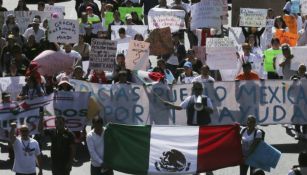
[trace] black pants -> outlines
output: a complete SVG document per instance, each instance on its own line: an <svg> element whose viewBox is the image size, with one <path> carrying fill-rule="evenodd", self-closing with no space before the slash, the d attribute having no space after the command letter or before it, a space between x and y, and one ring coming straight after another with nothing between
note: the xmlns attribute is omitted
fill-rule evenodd
<svg viewBox="0 0 307 175"><path fill-rule="evenodd" d="M268 72L267 74L267 78L270 79L280 79L280 78L277 73L273 72Z"/></svg>
<svg viewBox="0 0 307 175"><path fill-rule="evenodd" d="M26 174L20 173L16 173L16 175L36 175L36 173Z"/></svg>
<svg viewBox="0 0 307 175"><path fill-rule="evenodd" d="M70 170L64 170L58 169L60 170L54 170L53 168L52 173L52 175L70 175Z"/></svg>
<svg viewBox="0 0 307 175"><path fill-rule="evenodd" d="M92 164L91 167L91 175L113 175L113 173L114 175L113 170L109 170L103 173L101 173L101 168L99 167L94 167Z"/></svg>
<svg viewBox="0 0 307 175"><path fill-rule="evenodd" d="M250 175L252 175L254 170L255 170L255 168L248 165L242 164L244 165L240 165L240 175L247 175L248 168L250 167Z"/></svg>
<svg viewBox="0 0 307 175"><path fill-rule="evenodd" d="M307 134L307 125L295 125L295 130L299 133Z"/></svg>

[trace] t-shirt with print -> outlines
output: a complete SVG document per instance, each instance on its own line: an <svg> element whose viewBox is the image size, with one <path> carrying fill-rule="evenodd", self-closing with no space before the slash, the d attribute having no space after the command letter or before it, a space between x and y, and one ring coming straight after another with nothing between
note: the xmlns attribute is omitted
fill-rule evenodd
<svg viewBox="0 0 307 175"><path fill-rule="evenodd" d="M40 156L40 150L39 145L37 141L31 138L30 138L27 140L23 140L19 137L17 137L13 145L14 152L15 156L13 168L13 171L17 173L30 174L35 173L36 171L36 158L39 154Z"/></svg>

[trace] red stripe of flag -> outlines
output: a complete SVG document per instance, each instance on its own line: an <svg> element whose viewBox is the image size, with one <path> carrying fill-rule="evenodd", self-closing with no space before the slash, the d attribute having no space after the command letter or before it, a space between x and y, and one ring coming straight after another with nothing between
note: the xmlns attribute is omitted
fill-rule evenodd
<svg viewBox="0 0 307 175"><path fill-rule="evenodd" d="M231 166L235 166L240 165L243 161L243 157L241 143L240 129L239 125L226 125L222 126L201 126L199 132L198 158L197 172L204 172L214 170Z"/></svg>

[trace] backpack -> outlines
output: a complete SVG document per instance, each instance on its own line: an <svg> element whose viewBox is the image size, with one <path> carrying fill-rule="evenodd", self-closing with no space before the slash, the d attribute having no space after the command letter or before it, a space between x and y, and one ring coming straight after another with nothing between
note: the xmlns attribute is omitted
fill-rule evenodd
<svg viewBox="0 0 307 175"><path fill-rule="evenodd" d="M257 131L257 130L261 131L262 135L262 138L260 139L264 140L265 136L265 131L261 129L257 128L256 127L254 134L254 139L256 137ZM243 133L248 129L246 127L244 128L243 128L240 134L242 137Z"/></svg>
<svg viewBox="0 0 307 175"><path fill-rule="evenodd" d="M293 168L292 169L295 174L296 175L302 175L301 170L300 172L299 166L293 166Z"/></svg>

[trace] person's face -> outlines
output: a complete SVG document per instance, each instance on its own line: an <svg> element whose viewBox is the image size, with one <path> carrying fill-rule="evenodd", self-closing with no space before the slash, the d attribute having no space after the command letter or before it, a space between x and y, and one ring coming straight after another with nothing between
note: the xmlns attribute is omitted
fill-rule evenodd
<svg viewBox="0 0 307 175"><path fill-rule="evenodd" d="M127 74L120 74L119 77L119 82L122 83L126 83L127 81Z"/></svg>
<svg viewBox="0 0 307 175"><path fill-rule="evenodd" d="M137 13L131 13L132 18L133 20L137 20L138 18L138 17Z"/></svg>
<svg viewBox="0 0 307 175"><path fill-rule="evenodd" d="M249 36L248 41L248 42L252 47L255 43L255 39L254 36Z"/></svg>
<svg viewBox="0 0 307 175"><path fill-rule="evenodd" d="M14 23L15 21L15 17L11 16L8 18L8 22L10 23Z"/></svg>
<svg viewBox="0 0 307 175"><path fill-rule="evenodd" d="M94 126L95 131L97 132L97 131L101 133L103 125L101 121L97 121L96 123L95 121L93 128Z"/></svg>
<svg viewBox="0 0 307 175"><path fill-rule="evenodd" d="M165 68L165 63L163 62L158 62L157 64L159 65L157 66L164 70Z"/></svg>
<svg viewBox="0 0 307 175"><path fill-rule="evenodd" d="M290 49L284 49L286 50L282 50L283 54L285 58L290 58L291 57L291 53Z"/></svg>
<svg viewBox="0 0 307 175"><path fill-rule="evenodd" d="M256 121L255 118L249 117L247 120L247 127L250 129L254 129L256 125Z"/></svg>
<svg viewBox="0 0 307 175"><path fill-rule="evenodd" d="M88 9L87 12L88 15L92 15L93 14L93 10L92 9Z"/></svg>
<svg viewBox="0 0 307 175"><path fill-rule="evenodd" d="M202 95L203 91L203 89L201 85L202 84L194 84L193 87L194 94L197 96Z"/></svg>
<svg viewBox="0 0 307 175"><path fill-rule="evenodd" d="M279 49L280 45L280 43L278 42L273 42L272 47L274 49Z"/></svg>
<svg viewBox="0 0 307 175"><path fill-rule="evenodd" d="M273 18L274 15L272 10L269 10L268 12L268 16L269 18Z"/></svg>
<svg viewBox="0 0 307 175"><path fill-rule="evenodd" d="M46 19L43 23L43 26L46 30L48 27L48 21Z"/></svg>
<svg viewBox="0 0 307 175"><path fill-rule="evenodd" d="M65 52L67 53L71 52L72 48L70 44L66 44L64 47Z"/></svg>
<svg viewBox="0 0 307 175"><path fill-rule="evenodd" d="M172 40L173 38L173 43L178 43L179 41L179 37L177 36L173 36Z"/></svg>
<svg viewBox="0 0 307 175"><path fill-rule="evenodd" d="M14 75L17 73L17 66L15 64L11 64L10 67L10 72L13 76Z"/></svg>
<svg viewBox="0 0 307 175"><path fill-rule="evenodd" d="M252 33L256 33L257 32L257 28L256 27L252 27L251 30Z"/></svg>
<svg viewBox="0 0 307 175"><path fill-rule="evenodd" d="M144 41L143 37L139 35L138 34L135 38L135 40L140 41Z"/></svg>
<svg viewBox="0 0 307 175"><path fill-rule="evenodd" d="M125 33L119 33L119 37L122 39L124 39L126 37Z"/></svg>
<svg viewBox="0 0 307 175"><path fill-rule="evenodd" d="M126 19L126 23L129 25L133 24L132 23L132 19L130 18L128 19Z"/></svg>
<svg viewBox="0 0 307 175"><path fill-rule="evenodd" d="M18 6L22 7L24 4L23 0L19 0L18 2Z"/></svg>
<svg viewBox="0 0 307 175"><path fill-rule="evenodd" d="M74 76L78 79L81 79L83 75L83 70L82 70L78 68L78 70L77 68L74 72Z"/></svg>
<svg viewBox="0 0 307 175"><path fill-rule="evenodd" d="M304 75L306 72L306 66L305 65L301 65L298 70L298 72L300 75Z"/></svg>
<svg viewBox="0 0 307 175"><path fill-rule="evenodd" d="M247 74L251 72L251 67L247 66L243 67L243 71L246 75Z"/></svg>
<svg viewBox="0 0 307 175"><path fill-rule="evenodd" d="M115 20L118 20L116 21L120 20L120 14L118 12L114 12L113 16Z"/></svg>
<svg viewBox="0 0 307 175"><path fill-rule="evenodd" d="M118 56L116 60L118 65L125 65L125 58L121 56Z"/></svg>
<svg viewBox="0 0 307 175"><path fill-rule="evenodd" d="M276 19L276 23L278 27L278 28L282 28L282 25L283 23L281 19Z"/></svg>
<svg viewBox="0 0 307 175"><path fill-rule="evenodd" d="M184 70L186 74L191 74L192 73L192 69L187 67L184 67Z"/></svg>
<svg viewBox="0 0 307 175"><path fill-rule="evenodd" d="M201 72L201 74L205 77L209 75L209 71L208 67L202 67Z"/></svg>
<svg viewBox="0 0 307 175"><path fill-rule="evenodd" d="M61 118L56 118L55 123L56 129L59 130L63 130L65 126L65 123L63 119Z"/></svg>
<svg viewBox="0 0 307 175"><path fill-rule="evenodd" d="M27 139L29 135L29 129L22 128L21 130L20 128L20 134L22 139Z"/></svg>
<svg viewBox="0 0 307 175"><path fill-rule="evenodd" d="M44 5L40 4L38 6L38 11L44 11L44 7L45 9Z"/></svg>
<svg viewBox="0 0 307 175"><path fill-rule="evenodd" d="M83 36L79 36L79 43L83 43L84 41L84 37Z"/></svg>
<svg viewBox="0 0 307 175"><path fill-rule="evenodd" d="M69 85L67 83L63 83L62 85L61 83L61 86L64 92L65 91L69 91Z"/></svg>
<svg viewBox="0 0 307 175"><path fill-rule="evenodd" d="M250 52L250 47L246 46L245 46L241 49L243 49L244 54L249 54Z"/></svg>

